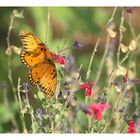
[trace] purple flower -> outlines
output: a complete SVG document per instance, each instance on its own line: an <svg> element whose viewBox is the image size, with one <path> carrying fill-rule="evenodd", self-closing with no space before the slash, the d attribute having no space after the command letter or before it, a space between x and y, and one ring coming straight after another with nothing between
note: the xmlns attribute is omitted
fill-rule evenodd
<svg viewBox="0 0 140 140"><path fill-rule="evenodd" d="M133 13L135 8L133 7L128 7L127 6L126 11L131 14Z"/></svg>
<svg viewBox="0 0 140 140"><path fill-rule="evenodd" d="M72 44L73 47L78 49L79 47L80 49L82 45L77 41L74 41L73 46Z"/></svg>

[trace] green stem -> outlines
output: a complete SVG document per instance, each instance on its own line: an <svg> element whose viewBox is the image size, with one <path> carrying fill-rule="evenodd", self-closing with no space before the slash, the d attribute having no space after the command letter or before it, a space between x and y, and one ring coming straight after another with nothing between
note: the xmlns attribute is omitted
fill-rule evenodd
<svg viewBox="0 0 140 140"><path fill-rule="evenodd" d="M26 130L26 125L24 119L24 110L23 110L21 98L20 93L20 77L18 80L18 88L17 86L18 92L18 100L20 109L20 113L21 117L20 116L21 119L23 131Z"/></svg>
<svg viewBox="0 0 140 140"><path fill-rule="evenodd" d="M108 34L107 39L105 50L102 58L100 63L99 68L97 72L98 72L96 78L95 83L97 84L100 77L103 66L103 65L105 61L105 59L107 55L109 48L109 42L110 38Z"/></svg>
<svg viewBox="0 0 140 140"><path fill-rule="evenodd" d="M91 68L96 51L97 53L97 48L100 42L102 34L104 31L108 26L114 19L115 14L117 9L117 7L115 7L111 16L111 17L104 27L102 31L100 33L97 41L95 45L94 49L92 53L88 67L86 76L86 80L88 80L90 76L91 70Z"/></svg>
<svg viewBox="0 0 140 140"><path fill-rule="evenodd" d="M10 37L13 26L13 21L14 23L15 16L14 15L15 11L14 9L11 15L10 25L9 26L6 40L7 42L7 50L8 48L10 52L8 54L8 77L9 81L10 81L14 96L15 101L17 101L16 94L15 95L16 91L14 85L14 83L12 77L11 61L12 50L10 42Z"/></svg>
<svg viewBox="0 0 140 140"><path fill-rule="evenodd" d="M119 66L120 62L120 52L121 46L120 48L121 44L120 46L123 36L123 32L124 28L123 23L124 25L124 16L125 10L123 8L122 12L120 24L119 29L120 32L119 45L117 53L117 66Z"/></svg>

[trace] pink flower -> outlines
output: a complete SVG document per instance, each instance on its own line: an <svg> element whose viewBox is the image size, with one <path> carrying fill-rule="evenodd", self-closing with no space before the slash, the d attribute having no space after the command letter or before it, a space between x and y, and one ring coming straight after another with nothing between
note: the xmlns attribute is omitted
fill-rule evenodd
<svg viewBox="0 0 140 140"><path fill-rule="evenodd" d="M88 112L89 115L94 115L97 121L100 121L102 118L102 114L103 110L107 109L111 106L108 104L92 104L88 106L89 110L89 114Z"/></svg>
<svg viewBox="0 0 140 140"><path fill-rule="evenodd" d="M80 87L81 89L86 91L86 96L90 97L91 95L91 86L95 83L93 81L91 82L89 82L85 84L81 84Z"/></svg>
<svg viewBox="0 0 140 140"><path fill-rule="evenodd" d="M54 61L63 65L65 64L65 60L64 57L58 54L51 53L51 54L54 59Z"/></svg>
<svg viewBox="0 0 140 140"><path fill-rule="evenodd" d="M123 78L123 82L126 83L128 83L129 79L125 76Z"/></svg>
<svg viewBox="0 0 140 140"><path fill-rule="evenodd" d="M134 123L131 119L128 123L128 133L135 133L135 128Z"/></svg>
<svg viewBox="0 0 140 140"><path fill-rule="evenodd" d="M128 7L127 6L126 11L131 14L134 13L135 8L133 7Z"/></svg>
<svg viewBox="0 0 140 140"><path fill-rule="evenodd" d="M131 80L129 79L125 76L123 78L123 82L128 84L129 83L137 84L140 83L140 80L139 79L135 79Z"/></svg>
<svg viewBox="0 0 140 140"><path fill-rule="evenodd" d="M104 110L109 108L111 106L108 104L91 104L87 106L83 106L82 104L81 109L81 110L88 115L93 116L95 116L95 118L98 122L99 121L102 119L102 113Z"/></svg>

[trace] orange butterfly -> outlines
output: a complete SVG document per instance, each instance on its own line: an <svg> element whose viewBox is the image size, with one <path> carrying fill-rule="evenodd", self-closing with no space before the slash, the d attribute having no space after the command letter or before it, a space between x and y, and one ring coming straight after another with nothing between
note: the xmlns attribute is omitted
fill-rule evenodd
<svg viewBox="0 0 140 140"><path fill-rule="evenodd" d="M52 97L55 93L57 81L57 78L56 67L50 51L49 50L46 45L30 32L21 31L19 35L20 35L23 44L23 48L20 55L21 60L29 69L29 78L30 82L34 85L38 85L40 87L41 91L45 93L48 99Z"/></svg>

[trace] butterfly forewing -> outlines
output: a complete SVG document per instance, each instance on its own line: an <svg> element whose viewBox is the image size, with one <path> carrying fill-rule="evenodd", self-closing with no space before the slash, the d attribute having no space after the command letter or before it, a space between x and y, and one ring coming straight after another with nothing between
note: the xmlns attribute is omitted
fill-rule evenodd
<svg viewBox="0 0 140 140"><path fill-rule="evenodd" d="M40 51L39 48L43 47L44 49L48 49L46 48L45 48L45 44L40 41L37 37L30 33L29 32L21 31L19 35L20 35L23 45L24 51L30 52L39 51Z"/></svg>
<svg viewBox="0 0 140 140"><path fill-rule="evenodd" d="M51 54L47 47L36 37L32 34L28 32L22 32L24 31L20 32L20 36L23 44L23 48L20 55L21 60L26 66L31 67L37 64L38 63L46 61L47 59L51 59Z"/></svg>

